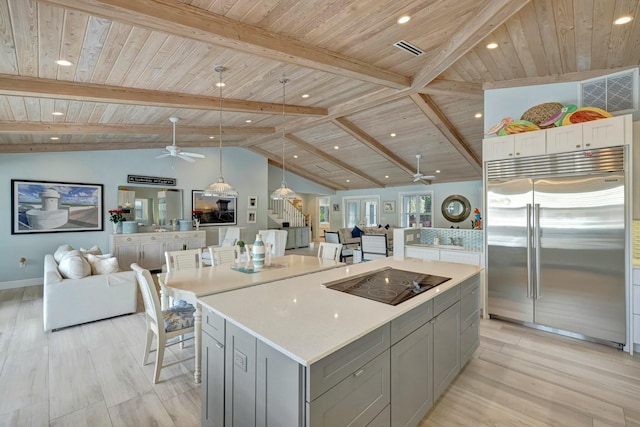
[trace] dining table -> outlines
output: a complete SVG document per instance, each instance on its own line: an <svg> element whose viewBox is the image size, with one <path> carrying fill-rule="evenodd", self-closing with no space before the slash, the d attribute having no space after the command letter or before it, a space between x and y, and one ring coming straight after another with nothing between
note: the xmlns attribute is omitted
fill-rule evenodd
<svg viewBox="0 0 640 427"><path fill-rule="evenodd" d="M202 312L197 300L201 297L281 280L318 272L346 265L332 259L319 258L314 256L292 255L286 255L279 257L273 257L261 268L257 269L250 263L236 263L159 273L158 280L160 288L162 309L167 310L170 299L187 301L195 307L194 318L195 363L194 376L196 383L200 383L201 379Z"/></svg>

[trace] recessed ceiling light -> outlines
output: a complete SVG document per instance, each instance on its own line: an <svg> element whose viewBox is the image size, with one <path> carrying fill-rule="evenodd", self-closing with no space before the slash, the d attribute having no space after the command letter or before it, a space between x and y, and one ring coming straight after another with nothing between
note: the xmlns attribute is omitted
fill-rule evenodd
<svg viewBox="0 0 640 427"><path fill-rule="evenodd" d="M396 133L391 133L390 136L392 137L396 137Z"/></svg>
<svg viewBox="0 0 640 427"><path fill-rule="evenodd" d="M216 87L224 87L227 85L223 82L218 82L217 84L216 82Z"/></svg>
<svg viewBox="0 0 640 427"><path fill-rule="evenodd" d="M59 140L59 137L50 137L50 140Z"/></svg>
<svg viewBox="0 0 640 427"><path fill-rule="evenodd" d="M622 25L628 23L633 20L633 17L629 16L622 16L614 21L614 24L617 25Z"/></svg>
<svg viewBox="0 0 640 427"><path fill-rule="evenodd" d="M245 120L246 123L250 123L253 121L250 119Z"/></svg>
<svg viewBox="0 0 640 427"><path fill-rule="evenodd" d="M52 115L56 116L60 116L65 115L61 112L55 111L51 113L53 114Z"/></svg>
<svg viewBox="0 0 640 427"><path fill-rule="evenodd" d="M389 177L389 175L385 175L385 178L388 179Z"/></svg>
<svg viewBox="0 0 640 427"><path fill-rule="evenodd" d="M482 117L482 113L477 113L473 116L476 118L480 118Z"/></svg>
<svg viewBox="0 0 640 427"><path fill-rule="evenodd" d="M498 47L498 44L494 42L492 42L486 45L488 46L485 46L489 49L494 49Z"/></svg>
<svg viewBox="0 0 640 427"><path fill-rule="evenodd" d="M339 149L339 146L335 145L337 146L334 146L334 149L337 150Z"/></svg>
<svg viewBox="0 0 640 427"><path fill-rule="evenodd" d="M348 179L346 179L346 182L350 182L350 180Z"/></svg>
<svg viewBox="0 0 640 427"><path fill-rule="evenodd" d="M298 157L298 155L294 155L293 157L297 159Z"/></svg>
<svg viewBox="0 0 640 427"><path fill-rule="evenodd" d="M304 94L300 97L305 98L309 98L310 95L308 94Z"/></svg>
<svg viewBox="0 0 640 427"><path fill-rule="evenodd" d="M213 136L209 136L209 139L213 139L216 137Z"/></svg>
<svg viewBox="0 0 640 427"><path fill-rule="evenodd" d="M434 171L437 173L438 173L442 172L439 170Z"/></svg>
<svg viewBox="0 0 640 427"><path fill-rule="evenodd" d="M69 66L73 65L73 63L67 60L61 59L57 60L56 59L55 63L62 66Z"/></svg>
<svg viewBox="0 0 640 427"><path fill-rule="evenodd" d="M408 15L403 15L405 16L401 16L397 21L398 24L404 24L410 21L411 17Z"/></svg>

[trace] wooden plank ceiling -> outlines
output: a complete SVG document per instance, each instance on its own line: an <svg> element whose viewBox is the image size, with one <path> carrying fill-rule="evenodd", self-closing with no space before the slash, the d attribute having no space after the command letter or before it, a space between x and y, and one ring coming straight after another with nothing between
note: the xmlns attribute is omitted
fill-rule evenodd
<svg viewBox="0 0 640 427"><path fill-rule="evenodd" d="M287 169L334 189L374 188L411 184L417 155L422 153L421 172L436 175L437 183L481 179L483 120L473 115L483 112L483 88L504 87L581 79L640 64L640 21L637 17L639 0L407 0L403 1L351 0L0 0L0 153L126 149L149 149L150 160L172 141L169 117L178 117L177 144L182 147L218 146L220 116L217 66L225 66L222 109L223 145L245 147L269 158L270 164L281 165L284 134ZM403 39L425 52L416 57L392 45ZM637 18L625 25L613 25L614 19L625 14ZM409 14L412 20L401 26L396 19ZM58 66L56 59L70 60L71 66ZM495 50L485 48L490 41L499 44ZM282 77L288 79L283 97Z"/></svg>

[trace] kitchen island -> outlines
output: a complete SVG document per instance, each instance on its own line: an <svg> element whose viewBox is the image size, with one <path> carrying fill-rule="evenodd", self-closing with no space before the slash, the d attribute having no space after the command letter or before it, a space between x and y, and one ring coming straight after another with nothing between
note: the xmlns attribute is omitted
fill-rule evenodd
<svg viewBox="0 0 640 427"><path fill-rule="evenodd" d="M424 261L399 257L381 259L222 294L205 297L199 300L203 310L203 355L202 424L234 426L334 426L341 425L415 426L469 359L479 344L479 267L442 262ZM326 288L323 284L364 274L385 267L413 272L450 277L448 281L395 306Z"/></svg>

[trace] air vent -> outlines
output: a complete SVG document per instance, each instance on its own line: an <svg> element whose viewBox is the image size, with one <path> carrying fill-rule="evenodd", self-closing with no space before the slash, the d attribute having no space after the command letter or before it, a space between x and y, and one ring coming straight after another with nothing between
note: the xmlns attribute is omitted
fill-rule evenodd
<svg viewBox="0 0 640 427"><path fill-rule="evenodd" d="M425 53L424 52L424 51L408 42L403 40L400 41L395 43L394 42L394 46L414 56L419 56Z"/></svg>
<svg viewBox="0 0 640 427"><path fill-rule="evenodd" d="M631 113L638 110L638 68L604 76L603 77L582 81L579 86L579 106L588 106L600 108L617 115Z"/></svg>

